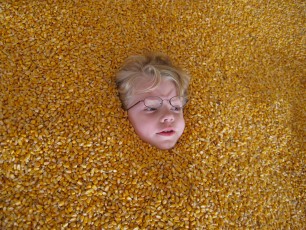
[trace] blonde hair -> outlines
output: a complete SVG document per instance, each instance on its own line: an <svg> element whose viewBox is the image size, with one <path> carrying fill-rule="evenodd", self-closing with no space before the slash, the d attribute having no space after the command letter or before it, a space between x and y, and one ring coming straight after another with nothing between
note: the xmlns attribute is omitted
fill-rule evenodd
<svg viewBox="0 0 306 230"><path fill-rule="evenodd" d="M187 90L189 83L190 78L188 74L184 72L181 68L172 64L172 62L168 56L161 54L157 54L152 53L143 55L136 56L132 56L127 59L119 70L116 76L116 82L118 89L120 99L122 103L124 109L127 109L128 104L131 97L134 91L134 88L137 82L141 79L148 79L148 82L153 82L148 88L141 90L142 93L151 91L155 89L160 83L163 79L172 80L175 84L177 88L178 96L182 96L187 97Z"/></svg>

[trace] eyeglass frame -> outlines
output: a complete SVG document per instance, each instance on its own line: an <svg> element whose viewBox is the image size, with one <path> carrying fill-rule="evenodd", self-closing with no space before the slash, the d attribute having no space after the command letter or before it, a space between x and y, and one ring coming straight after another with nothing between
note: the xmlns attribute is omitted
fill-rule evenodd
<svg viewBox="0 0 306 230"><path fill-rule="evenodd" d="M188 102L188 98L181 96L175 96L169 99L163 99L157 96L149 96L144 99L137 102L133 105L126 109L127 112L129 110L141 102L143 102L145 106L146 107L151 109L153 108L151 107L150 107L145 104L145 100L148 98L159 98L161 101L161 103L159 107L155 108L152 109L156 109L157 109L161 107L163 105L163 101L169 101L169 103L172 107L176 108L176 106L173 106L171 103L171 101L172 99L177 97L178 98L182 98L186 100L182 107L179 108L182 109L183 109L187 103Z"/></svg>

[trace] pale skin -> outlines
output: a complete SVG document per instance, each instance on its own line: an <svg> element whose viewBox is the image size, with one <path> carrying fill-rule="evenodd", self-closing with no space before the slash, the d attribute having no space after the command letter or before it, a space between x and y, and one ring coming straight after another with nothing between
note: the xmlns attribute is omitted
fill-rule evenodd
<svg viewBox="0 0 306 230"><path fill-rule="evenodd" d="M160 149L164 150L173 148L182 134L185 127L185 123L183 115L183 110L177 110L173 108L167 100L177 95L177 89L173 81L169 80L162 80L160 84L153 90L149 92L142 93L138 93L136 89L143 89L149 85L145 80L137 84L135 92L129 102L128 107L129 107L141 100L143 100L147 97L152 96L157 96L163 99L167 99L163 103L161 107L154 111L150 111L142 102L139 103L135 106L128 110L128 117L134 128L137 135L144 141Z"/></svg>

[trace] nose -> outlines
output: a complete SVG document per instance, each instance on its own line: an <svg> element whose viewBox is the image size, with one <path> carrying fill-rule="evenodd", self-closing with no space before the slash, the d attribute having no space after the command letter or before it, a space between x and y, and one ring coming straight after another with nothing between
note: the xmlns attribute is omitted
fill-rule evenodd
<svg viewBox="0 0 306 230"><path fill-rule="evenodd" d="M173 112L168 108L164 108L162 111L161 117L160 120L161 123L167 123L165 122L171 123L175 120Z"/></svg>

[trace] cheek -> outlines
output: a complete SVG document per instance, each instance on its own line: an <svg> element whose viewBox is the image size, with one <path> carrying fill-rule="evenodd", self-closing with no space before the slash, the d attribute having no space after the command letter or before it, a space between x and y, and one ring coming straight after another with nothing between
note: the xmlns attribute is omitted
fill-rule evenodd
<svg viewBox="0 0 306 230"><path fill-rule="evenodd" d="M179 130L180 128L181 134L182 134L185 128L185 121L183 116L178 120L178 125L177 123Z"/></svg>
<svg viewBox="0 0 306 230"><path fill-rule="evenodd" d="M144 116L139 115L139 114L130 113L129 112L128 117L132 125L136 132L136 133L142 137L147 134L154 128L154 124L155 124L154 120L152 117Z"/></svg>

